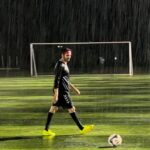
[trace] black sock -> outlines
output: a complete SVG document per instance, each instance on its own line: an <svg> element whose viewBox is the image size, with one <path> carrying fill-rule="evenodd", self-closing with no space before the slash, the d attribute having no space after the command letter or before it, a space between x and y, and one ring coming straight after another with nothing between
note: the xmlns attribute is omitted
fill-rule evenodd
<svg viewBox="0 0 150 150"><path fill-rule="evenodd" d="M49 112L47 117L47 121L45 126L45 130L47 130L48 132L49 127L53 114L54 113Z"/></svg>
<svg viewBox="0 0 150 150"><path fill-rule="evenodd" d="M84 128L80 121L79 120L75 112L69 114L71 115L71 116L74 121L81 131L83 128Z"/></svg>

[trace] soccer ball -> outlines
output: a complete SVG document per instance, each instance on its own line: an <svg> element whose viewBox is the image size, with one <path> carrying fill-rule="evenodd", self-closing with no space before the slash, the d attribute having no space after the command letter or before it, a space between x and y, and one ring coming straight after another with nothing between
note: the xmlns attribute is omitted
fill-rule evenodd
<svg viewBox="0 0 150 150"><path fill-rule="evenodd" d="M108 143L112 146L117 146L122 144L122 137L118 134L113 134L111 135L110 135L108 139Z"/></svg>

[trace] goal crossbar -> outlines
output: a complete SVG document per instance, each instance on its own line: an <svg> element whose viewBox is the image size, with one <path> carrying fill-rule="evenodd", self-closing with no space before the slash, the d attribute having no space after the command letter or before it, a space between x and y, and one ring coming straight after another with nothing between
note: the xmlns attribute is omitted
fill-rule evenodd
<svg viewBox="0 0 150 150"><path fill-rule="evenodd" d="M98 44L127 44L132 42L130 41L111 41L107 42L66 42L58 43L60 42L56 43L30 43L30 45L83 45Z"/></svg>

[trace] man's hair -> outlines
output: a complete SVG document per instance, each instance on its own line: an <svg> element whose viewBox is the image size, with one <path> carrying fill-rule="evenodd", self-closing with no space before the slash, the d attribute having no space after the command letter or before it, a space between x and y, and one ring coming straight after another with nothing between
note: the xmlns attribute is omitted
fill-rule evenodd
<svg viewBox="0 0 150 150"><path fill-rule="evenodd" d="M69 51L73 51L69 48L62 48L61 51L62 55L63 54Z"/></svg>

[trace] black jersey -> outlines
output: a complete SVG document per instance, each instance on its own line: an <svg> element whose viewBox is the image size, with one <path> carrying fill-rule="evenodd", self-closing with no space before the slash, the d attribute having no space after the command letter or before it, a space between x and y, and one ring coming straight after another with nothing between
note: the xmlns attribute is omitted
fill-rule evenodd
<svg viewBox="0 0 150 150"><path fill-rule="evenodd" d="M55 74L54 87L54 88L58 88L59 90L59 95L69 94L69 83L70 85L69 77L70 75L68 65L59 60L56 64L54 70Z"/></svg>

